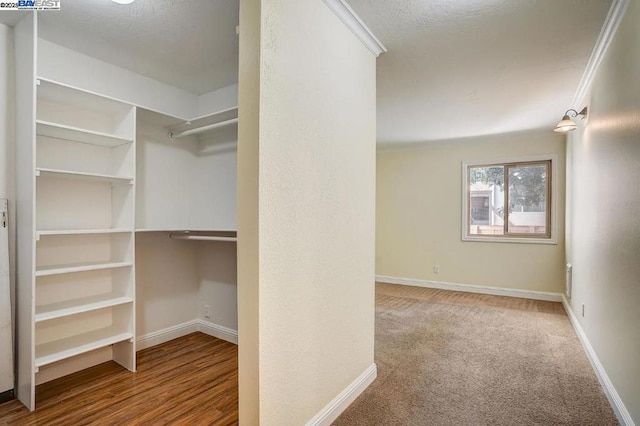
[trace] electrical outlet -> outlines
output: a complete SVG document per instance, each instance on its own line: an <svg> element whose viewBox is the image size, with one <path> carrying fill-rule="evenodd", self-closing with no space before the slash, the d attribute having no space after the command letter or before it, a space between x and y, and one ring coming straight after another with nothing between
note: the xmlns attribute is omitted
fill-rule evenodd
<svg viewBox="0 0 640 426"><path fill-rule="evenodd" d="M211 318L210 310L210 306L208 305L204 305L203 314L204 318L209 319Z"/></svg>
<svg viewBox="0 0 640 426"><path fill-rule="evenodd" d="M434 265L433 270L433 271L435 274L439 274L440 272L440 266L438 265Z"/></svg>
<svg viewBox="0 0 640 426"><path fill-rule="evenodd" d="M585 315L585 306L583 302L582 307L582 317L586 316Z"/></svg>

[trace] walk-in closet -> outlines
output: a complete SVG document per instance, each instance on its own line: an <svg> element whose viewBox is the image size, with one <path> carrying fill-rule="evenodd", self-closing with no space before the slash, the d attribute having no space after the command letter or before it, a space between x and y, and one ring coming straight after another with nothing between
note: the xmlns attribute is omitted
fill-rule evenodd
<svg viewBox="0 0 640 426"><path fill-rule="evenodd" d="M107 361L112 361L135 373L137 351L198 331L237 344L236 250L237 96L237 2L196 2L201 8L181 2L170 2L121 5L111 2L101 6L71 0L63 2L61 11L26 12L15 25L17 114L17 197L18 254L17 319L18 397L31 411L37 407L36 386ZM168 34L158 36L158 42L173 37L183 44L167 43L165 55L134 54L166 21ZM219 25L204 32L212 40L199 41L176 31L189 32L189 21L196 25ZM130 58L114 59L123 39L131 39ZM190 74L188 65L197 70L197 55L201 55L209 73ZM162 70L162 60L186 62ZM132 13L127 7L145 8L146 14ZM108 15L100 22L101 11ZM110 28L108 22L121 23Z"/></svg>

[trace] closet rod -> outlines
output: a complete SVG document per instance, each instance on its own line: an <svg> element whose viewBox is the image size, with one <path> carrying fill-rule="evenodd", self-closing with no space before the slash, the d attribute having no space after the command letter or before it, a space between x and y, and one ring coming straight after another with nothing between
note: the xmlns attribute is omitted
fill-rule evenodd
<svg viewBox="0 0 640 426"><path fill-rule="evenodd" d="M170 233L169 236L171 239L182 240L212 241L231 242L237 242L237 237L208 236L203 235L199 235L179 234Z"/></svg>
<svg viewBox="0 0 640 426"><path fill-rule="evenodd" d="M170 131L169 135L172 139L176 139L187 136L201 133L218 128L227 126L238 123L238 118L234 118L228 120L208 125L197 128L176 132Z"/></svg>

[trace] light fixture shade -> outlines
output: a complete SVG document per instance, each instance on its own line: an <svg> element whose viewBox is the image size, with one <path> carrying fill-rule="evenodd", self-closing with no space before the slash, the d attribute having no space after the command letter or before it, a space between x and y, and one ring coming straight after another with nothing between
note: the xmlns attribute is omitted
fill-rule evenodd
<svg viewBox="0 0 640 426"><path fill-rule="evenodd" d="M133 3L136 0L111 0L114 2L118 4L126 5L129 4Z"/></svg>
<svg viewBox="0 0 640 426"><path fill-rule="evenodd" d="M565 115L562 119L557 125L554 130L554 132L566 132L575 130L577 128L576 124L572 121L568 115Z"/></svg>

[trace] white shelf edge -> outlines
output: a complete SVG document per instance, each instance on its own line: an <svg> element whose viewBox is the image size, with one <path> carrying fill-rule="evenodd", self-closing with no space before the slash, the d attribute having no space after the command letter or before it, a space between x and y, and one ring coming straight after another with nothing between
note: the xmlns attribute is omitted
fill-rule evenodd
<svg viewBox="0 0 640 426"><path fill-rule="evenodd" d="M207 229L202 228L198 229L192 228L136 228L135 231L136 233L141 232L141 233L148 232L233 232L237 233L237 229L217 229L205 228Z"/></svg>
<svg viewBox="0 0 640 426"><path fill-rule="evenodd" d="M133 229L77 229L75 230L44 230L36 231L36 237L38 240L40 236L52 236L77 235L105 234L114 234L129 233L133 233Z"/></svg>
<svg viewBox="0 0 640 426"><path fill-rule="evenodd" d="M167 127L167 131L178 133L189 130L218 124L228 121L238 119L238 108L237 106L203 115L186 121L181 124Z"/></svg>
<svg viewBox="0 0 640 426"><path fill-rule="evenodd" d="M123 181L123 183L133 184L134 178L127 176L120 176L103 174L65 170L59 169L41 168L36 168L36 176L42 176L41 173L55 175L60 175L60 177L68 176L68 177L93 179L94 180L99 180L112 181L116 182Z"/></svg>
<svg viewBox="0 0 640 426"><path fill-rule="evenodd" d="M133 302L133 298L128 296L120 296L118 297L106 298L102 300L98 300L97 298L92 298L96 300L87 303L83 303L81 298L76 301L82 304L65 307L43 312L35 315L35 322L37 323L50 320L92 311L121 305Z"/></svg>
<svg viewBox="0 0 640 426"><path fill-rule="evenodd" d="M210 117L218 115L222 115L233 111L238 111L239 107L237 106L233 106L235 107L232 107L221 110L206 114L201 115L186 121L190 121L192 122L206 119Z"/></svg>
<svg viewBox="0 0 640 426"><path fill-rule="evenodd" d="M65 349L46 355L35 358L35 367L37 368L63 360L74 356L79 355L104 347L127 340L133 339L133 333L129 332L125 332L123 333L118 333L107 337L92 341Z"/></svg>
<svg viewBox="0 0 640 426"><path fill-rule="evenodd" d="M74 265L67 266L36 270L35 275L37 277L72 273L79 272L96 271L94 270L114 269L134 266L132 262L111 262L109 263L95 263L72 266Z"/></svg>
<svg viewBox="0 0 640 426"><path fill-rule="evenodd" d="M95 145L114 147L122 145L130 144L133 142L133 138L126 138L111 134L57 123L36 119L36 133L39 135L66 140ZM95 140L99 140L108 141L108 143L96 143L89 141L88 137L82 138L73 138L56 136L55 134L42 132L46 128L73 134L86 135Z"/></svg>

